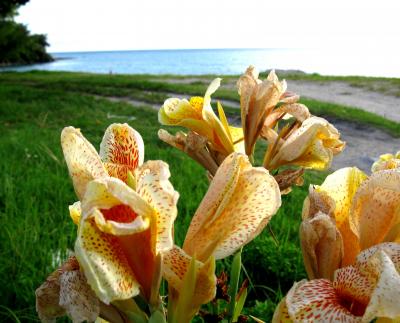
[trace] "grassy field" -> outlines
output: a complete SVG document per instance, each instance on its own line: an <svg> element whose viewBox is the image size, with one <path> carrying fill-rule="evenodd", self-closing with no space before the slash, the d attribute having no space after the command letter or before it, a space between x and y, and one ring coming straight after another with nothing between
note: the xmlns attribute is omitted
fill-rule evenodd
<svg viewBox="0 0 400 323"><path fill-rule="evenodd" d="M157 112L151 109L96 97L90 94L106 96L127 96L153 103L162 102L169 92L203 95L206 86L199 84L166 84L161 77L158 81L149 81L149 76L121 76L34 72L0 74L0 148L2 155L0 162L0 227L0 285L0 320L30 321L37 320L35 310L34 291L42 282L60 263L73 248L76 230L68 214L68 206L76 200L61 151L59 135L63 127L70 125L80 128L86 137L98 148L106 126L114 122L127 122L140 132L145 142L145 159L161 159L169 163L172 176L171 180L176 190L180 192L179 211L175 232L176 244L181 245L190 220L207 189L208 184L203 169L179 151L164 144L157 138L157 131L160 127L157 121ZM302 204L310 183L319 184L327 174L308 172L304 186L283 197L283 206L270 223L277 240L277 244L267 229L244 249L244 264L252 285L246 307L246 311L267 321L271 318L275 305L294 282L305 277L298 237L298 231ZM312 110L326 115L337 111L337 107L314 101L307 101ZM384 118L378 126L388 128L391 132L400 134L398 123L392 128L383 122L388 122ZM234 99L234 92L225 90L215 97ZM218 267L229 267L230 258ZM350 114L349 110L342 108L341 115ZM240 113L236 110L229 109L229 114Z"/></svg>

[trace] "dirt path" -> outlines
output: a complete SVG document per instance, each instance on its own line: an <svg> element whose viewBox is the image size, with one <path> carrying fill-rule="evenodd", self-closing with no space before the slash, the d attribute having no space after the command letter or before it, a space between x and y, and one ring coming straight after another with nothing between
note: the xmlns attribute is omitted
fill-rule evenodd
<svg viewBox="0 0 400 323"><path fill-rule="evenodd" d="M380 115L396 122L400 122L400 97L381 93L376 91L371 91L364 88L360 88L352 86L348 83L335 81L329 82L316 82L293 80L288 80L288 89L298 94L303 97L314 99L325 102L335 103L348 106L354 107ZM202 78L176 79L172 78L163 81L178 84L184 84L198 82L208 84L210 81ZM229 80L221 83L223 88L235 89L235 82Z"/></svg>

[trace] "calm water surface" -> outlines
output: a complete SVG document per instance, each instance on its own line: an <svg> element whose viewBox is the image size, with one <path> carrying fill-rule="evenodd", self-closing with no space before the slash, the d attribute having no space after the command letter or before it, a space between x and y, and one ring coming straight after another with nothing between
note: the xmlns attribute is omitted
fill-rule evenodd
<svg viewBox="0 0 400 323"><path fill-rule="evenodd" d="M238 74L243 72L247 66L251 64L262 70L274 68L279 69L301 70L310 73L317 73L325 75L352 75L400 77L400 65L397 53L381 51L377 52L346 50L341 51L323 50L281 49L209 49L205 50L157 50L135 51L91 52L57 53L52 54L57 60L51 63L33 65L20 67L4 68L0 70L14 70L23 71L35 69L53 71L73 71L99 73L148 74Z"/></svg>

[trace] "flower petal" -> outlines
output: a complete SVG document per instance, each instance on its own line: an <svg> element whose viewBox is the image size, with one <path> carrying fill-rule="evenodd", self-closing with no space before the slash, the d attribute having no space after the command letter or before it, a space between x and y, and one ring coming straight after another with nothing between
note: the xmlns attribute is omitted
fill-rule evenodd
<svg viewBox="0 0 400 323"><path fill-rule="evenodd" d="M286 303L286 298L283 298L280 302L276 308L272 319L272 323L292 323L293 321L290 317L290 315L289 315Z"/></svg>
<svg viewBox="0 0 400 323"><path fill-rule="evenodd" d="M371 257L376 258L369 262L373 262L374 266L378 266L380 273L379 279L373 292L368 306L363 317L363 322L369 322L377 317L381 317L396 320L400 320L400 309L399 305L400 295L400 279L399 266L397 270L391 258L384 251L380 250ZM400 249L397 249L397 259L400 259Z"/></svg>
<svg viewBox="0 0 400 323"><path fill-rule="evenodd" d="M81 221L79 228L77 239L75 245L76 256L84 272L89 284L92 288L100 300L107 304L114 300L127 299L139 294L139 284L129 264L118 239L112 235L100 231L92 219Z"/></svg>
<svg viewBox="0 0 400 323"><path fill-rule="evenodd" d="M72 127L67 127L63 129L61 136L61 143L65 159L74 185L75 191L80 201L81 200L86 190L86 186L91 180L101 178L107 177L108 174L98 154L93 146L85 138L81 133L80 130Z"/></svg>
<svg viewBox="0 0 400 323"><path fill-rule="evenodd" d="M320 193L327 194L335 202L334 215L336 222L336 224L342 236L344 244L344 252L343 265L348 265L353 263L359 251L359 246L358 239L350 228L349 218L349 214L351 207L353 198L361 184L367 177L364 173L357 168L353 167L354 168L343 168L327 176L323 184L315 187L316 194Z"/></svg>
<svg viewBox="0 0 400 323"><path fill-rule="evenodd" d="M155 253L167 251L173 247L173 225L177 215L177 202L180 194L175 190L169 180L170 176L169 166L165 162L159 161L148 161L135 171L135 177L137 181L136 190L139 195L152 206L155 211L155 219L151 224L155 239Z"/></svg>
<svg viewBox="0 0 400 323"><path fill-rule="evenodd" d="M324 278L332 280L335 270L341 267L343 255L343 243L341 235L339 231L336 227L335 221L331 217L326 214L319 212L317 215L310 219L303 220L300 229L300 236L304 262L309 279Z"/></svg>
<svg viewBox="0 0 400 323"><path fill-rule="evenodd" d="M126 182L127 178L127 171L132 171L143 163L144 155L144 146L142 138L139 133L127 124L118 124L114 123L107 128L100 146L100 156L110 176L116 177Z"/></svg>
<svg viewBox="0 0 400 323"><path fill-rule="evenodd" d="M83 213L85 218L93 217L99 229L104 232L116 235L125 235L143 231L149 228L150 220L154 213L154 209L136 192L119 179L110 177L104 179L92 181L88 185L87 191L82 202Z"/></svg>
<svg viewBox="0 0 400 323"><path fill-rule="evenodd" d="M369 179L363 182L354 197L352 208L350 214L350 221L351 227L355 234L359 237L361 250L365 249L388 239L395 240L400 237L400 170L392 169L394 170L386 170L373 173Z"/></svg>
<svg viewBox="0 0 400 323"><path fill-rule="evenodd" d="M254 168L248 160L247 156L235 153L227 158L220 167L215 176L206 195L200 205L193 218L184 243L184 250L190 255L196 254L197 259L203 261L213 254L218 260L232 254L238 249L249 242L261 232L270 219L276 212L281 205L279 186L273 177L263 168Z"/></svg>
<svg viewBox="0 0 400 323"><path fill-rule="evenodd" d="M296 322L358 322L361 320L349 312L345 307L341 305L341 301L334 289L331 282L325 279L317 279L310 281L303 281L294 284L294 285L288 293L286 297L286 303L291 319Z"/></svg>
<svg viewBox="0 0 400 323"><path fill-rule="evenodd" d="M310 117L303 122L300 128L296 129L286 140L272 160L269 167L275 168L285 164L291 164L320 170L324 170L330 166L333 156L339 152L344 148L344 143L339 140L340 133L329 122L322 118L316 117Z"/></svg>
<svg viewBox="0 0 400 323"><path fill-rule="evenodd" d="M81 203L82 202L78 201L73 204L69 206L69 210L71 219L73 220L74 224L78 225L80 220L82 210L81 209Z"/></svg>
<svg viewBox="0 0 400 323"><path fill-rule="evenodd" d="M184 277L189 267L192 257L187 254L181 249L176 246L164 254L163 259L163 276L168 281L169 285L179 292L182 288ZM196 269L197 269L195 290L193 300L193 308L197 307L210 301L215 297L216 289L216 283L215 268L212 261L208 260L205 264L199 261L196 261Z"/></svg>
<svg viewBox="0 0 400 323"><path fill-rule="evenodd" d="M60 275L60 298L59 305L66 309L67 314L71 318L73 322L80 322L87 321L91 322L96 320L100 312L99 300L97 299L95 294L87 283L84 274L78 270L74 271L67 271Z"/></svg>

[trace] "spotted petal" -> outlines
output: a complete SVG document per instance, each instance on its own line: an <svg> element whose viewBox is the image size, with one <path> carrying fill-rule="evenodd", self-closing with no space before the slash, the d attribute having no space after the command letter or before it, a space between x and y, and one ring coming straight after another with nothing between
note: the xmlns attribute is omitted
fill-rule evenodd
<svg viewBox="0 0 400 323"><path fill-rule="evenodd" d="M80 201L81 200L86 190L86 186L90 181L94 179L107 177L108 174L98 154L93 146L85 138L81 133L80 130L72 127L67 127L63 129L61 136L61 143L65 159L74 185L75 191Z"/></svg>
<svg viewBox="0 0 400 323"><path fill-rule="evenodd" d="M76 256L84 272L89 284L100 300L107 304L114 300L127 299L139 294L139 290L140 286L137 280L121 245L117 237L100 231L95 224L94 220L90 220L82 221L79 227L77 239L75 245Z"/></svg>
<svg viewBox="0 0 400 323"><path fill-rule="evenodd" d="M167 251L173 247L173 225L177 215L177 202L179 197L179 193L175 191L172 185L169 181L170 173L168 164L161 161L148 161L135 171L135 177L137 181L136 188L137 193L155 210L154 219L153 237L155 235L155 253Z"/></svg>
<svg viewBox="0 0 400 323"><path fill-rule="evenodd" d="M116 177L126 182L128 170L132 172L143 163L144 155L144 146L142 138L139 133L127 124L112 124L107 128L100 146L100 156L110 176Z"/></svg>
<svg viewBox="0 0 400 323"><path fill-rule="evenodd" d="M341 300L329 280L323 279L317 279L310 281L303 281L294 284L294 285L288 293L286 297L286 303L289 315L294 322L359 322L360 318L354 315L342 305Z"/></svg>
<svg viewBox="0 0 400 323"><path fill-rule="evenodd" d="M186 237L183 249L190 255L196 254L196 258L203 261L213 254L216 259L227 257L258 235L276 212L281 204L279 187L274 178L263 168L253 168L245 155L234 153L225 159L216 174L207 192L193 218Z"/></svg>

